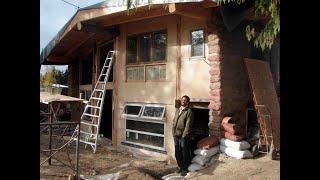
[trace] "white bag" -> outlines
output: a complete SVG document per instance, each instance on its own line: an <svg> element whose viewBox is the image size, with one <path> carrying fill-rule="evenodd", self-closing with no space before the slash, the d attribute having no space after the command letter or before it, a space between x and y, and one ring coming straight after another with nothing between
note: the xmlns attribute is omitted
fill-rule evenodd
<svg viewBox="0 0 320 180"><path fill-rule="evenodd" d="M194 164L190 164L188 168L189 171L192 172L193 172L203 169L204 167L196 163L192 163Z"/></svg>
<svg viewBox="0 0 320 180"><path fill-rule="evenodd" d="M232 141L228 139L223 138L221 139L220 140L220 144L224 146L232 148L238 150L245 150L250 148L251 147L249 143L245 141L238 142Z"/></svg>
<svg viewBox="0 0 320 180"><path fill-rule="evenodd" d="M231 157L233 157L237 159L250 158L254 157L253 156L251 152L247 150L238 150L228 147L221 145L220 146L221 153L222 152L226 154Z"/></svg>
<svg viewBox="0 0 320 180"><path fill-rule="evenodd" d="M194 154L199 155L201 155L207 158L212 156L218 153L219 151L219 145L216 146L209 149L208 150L199 148L194 151Z"/></svg>
<svg viewBox="0 0 320 180"><path fill-rule="evenodd" d="M196 155L192 160L191 162L194 163L196 163L202 166L204 166L210 159L210 157L205 157L201 155Z"/></svg>

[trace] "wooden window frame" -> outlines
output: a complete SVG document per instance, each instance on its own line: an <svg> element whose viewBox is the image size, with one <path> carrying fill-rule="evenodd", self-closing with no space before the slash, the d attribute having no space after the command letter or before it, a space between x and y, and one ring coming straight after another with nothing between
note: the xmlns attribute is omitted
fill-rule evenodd
<svg viewBox="0 0 320 180"><path fill-rule="evenodd" d="M205 50L206 32L204 28L200 28L200 29L194 29L190 31L190 58L193 59L201 58L205 58L206 51ZM203 46L202 44L203 48L203 52L202 55L198 56L193 56L192 53L192 32L196 31L200 31L201 30L203 31Z"/></svg>
<svg viewBox="0 0 320 180"><path fill-rule="evenodd" d="M150 32L146 32L135 34L131 34L126 37L126 42L129 36L130 37L137 37L137 50L136 63L128 63L128 59L126 55L126 65L135 65L150 64L159 63L163 63L167 61L167 50L168 46L167 43L167 39L166 41L166 45L165 49L166 53L165 54L165 58L163 60L159 60L155 61L145 62L141 61L140 56L140 36L145 35L151 34L152 36L151 40L151 44L150 57L152 58L154 50L154 34L161 33L165 33L168 39L168 36L167 29L163 29L163 30L154 31ZM127 46L125 47L127 48ZM127 51L127 49L125 50Z"/></svg>

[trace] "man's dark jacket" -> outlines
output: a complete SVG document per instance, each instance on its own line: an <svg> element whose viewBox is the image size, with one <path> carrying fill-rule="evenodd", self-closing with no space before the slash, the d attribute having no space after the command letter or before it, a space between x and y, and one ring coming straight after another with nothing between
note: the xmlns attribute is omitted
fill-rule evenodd
<svg viewBox="0 0 320 180"><path fill-rule="evenodd" d="M180 115L179 114L180 109L178 108L176 111L175 116L173 120L173 125L172 132L173 136L181 137L185 138L189 137L190 132L193 122L193 114L192 110L188 107L184 108L186 109L183 109Z"/></svg>

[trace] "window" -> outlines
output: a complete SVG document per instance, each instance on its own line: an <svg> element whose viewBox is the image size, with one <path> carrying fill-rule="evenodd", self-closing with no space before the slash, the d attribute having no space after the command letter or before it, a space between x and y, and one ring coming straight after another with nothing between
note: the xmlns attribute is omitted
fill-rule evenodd
<svg viewBox="0 0 320 180"><path fill-rule="evenodd" d="M166 60L167 35L166 30L161 31L153 32L136 35L127 37L127 66L128 64L127 71L127 81L144 81L149 80L147 81L166 80L166 68L165 64L158 64ZM157 63L157 65L153 65L150 63Z"/></svg>
<svg viewBox="0 0 320 180"><path fill-rule="evenodd" d="M204 57L204 31L202 30L196 30L191 32L191 56L193 57L197 57L199 56Z"/></svg>
<svg viewBox="0 0 320 180"><path fill-rule="evenodd" d="M164 140L165 134L165 121L164 123L165 106L158 104L126 104L124 110L122 114L125 120L125 143L136 145L141 147L145 147L156 150L164 150L165 138Z"/></svg>
<svg viewBox="0 0 320 180"><path fill-rule="evenodd" d="M137 37L133 36L127 38L127 63L129 64L136 63L137 61Z"/></svg>
<svg viewBox="0 0 320 180"><path fill-rule="evenodd" d="M146 76L147 74L147 80L166 80L166 66L164 65L161 65L157 66L147 66L146 68L147 72Z"/></svg>
<svg viewBox="0 0 320 180"><path fill-rule="evenodd" d="M140 114L141 108L142 110L142 105L136 104L126 104L124 110L122 114L127 117L138 117Z"/></svg>
<svg viewBox="0 0 320 180"><path fill-rule="evenodd" d="M130 81L144 81L144 67L128 67L127 70L127 80Z"/></svg>

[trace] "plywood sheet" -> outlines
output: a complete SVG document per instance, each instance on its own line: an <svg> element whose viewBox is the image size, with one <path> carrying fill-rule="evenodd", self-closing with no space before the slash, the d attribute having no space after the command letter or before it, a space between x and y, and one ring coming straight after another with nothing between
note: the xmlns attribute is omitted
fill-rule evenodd
<svg viewBox="0 0 320 180"><path fill-rule="evenodd" d="M274 147L279 150L280 146L280 107L277 95L272 76L270 68L268 63L260 60L250 59L245 59L245 63L247 72L249 79L255 105L264 105L269 108L270 114L271 114L272 130L274 143ZM269 128L267 131L271 129Z"/></svg>

